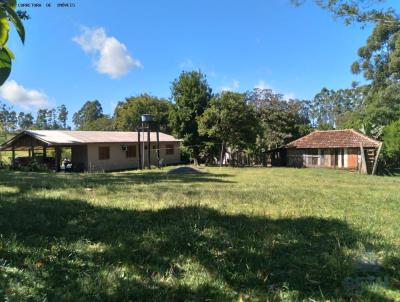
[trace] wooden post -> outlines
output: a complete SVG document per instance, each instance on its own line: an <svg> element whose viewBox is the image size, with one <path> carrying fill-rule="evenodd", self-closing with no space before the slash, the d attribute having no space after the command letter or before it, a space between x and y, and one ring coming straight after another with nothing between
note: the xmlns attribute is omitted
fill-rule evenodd
<svg viewBox="0 0 400 302"><path fill-rule="evenodd" d="M16 168L15 159L15 148L13 144L12 147L12 161L11 165L14 170Z"/></svg>
<svg viewBox="0 0 400 302"><path fill-rule="evenodd" d="M160 148L159 133L159 125L157 125L157 167L160 168Z"/></svg>
<svg viewBox="0 0 400 302"><path fill-rule="evenodd" d="M145 137L144 130L145 132L144 125L142 122L142 129L141 127L143 143L142 144L142 168L145 169Z"/></svg>
<svg viewBox="0 0 400 302"><path fill-rule="evenodd" d="M61 159L61 151L60 147L55 147L55 168L56 172L59 172L60 171Z"/></svg>
<svg viewBox="0 0 400 302"><path fill-rule="evenodd" d="M375 175L376 173L377 168L378 164L378 161L379 157L382 147L383 144L381 143L380 142L377 153L375 157L374 166L373 165L372 175Z"/></svg>
<svg viewBox="0 0 400 302"><path fill-rule="evenodd" d="M35 150L33 144L31 147L31 152L32 158L35 158Z"/></svg>
<svg viewBox="0 0 400 302"><path fill-rule="evenodd" d="M44 145L43 147L43 157L46 158L47 156L47 149Z"/></svg>
<svg viewBox="0 0 400 302"><path fill-rule="evenodd" d="M139 159L138 163L138 167L141 171L142 167L142 160L141 139L141 131L140 127L137 128L138 142L138 159Z"/></svg>
<svg viewBox="0 0 400 302"><path fill-rule="evenodd" d="M148 151L147 149L148 157L148 169L151 169L151 149L150 132L150 126L148 126L147 131L147 141L148 139L147 143Z"/></svg>
<svg viewBox="0 0 400 302"><path fill-rule="evenodd" d="M361 158L361 162L360 173L363 174L367 174L367 166L366 162L364 149L362 145L362 143L360 143Z"/></svg>

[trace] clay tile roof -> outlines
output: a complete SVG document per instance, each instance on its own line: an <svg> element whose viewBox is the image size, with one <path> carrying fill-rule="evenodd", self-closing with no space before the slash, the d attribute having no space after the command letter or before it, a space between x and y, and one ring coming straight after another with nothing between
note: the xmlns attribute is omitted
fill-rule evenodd
<svg viewBox="0 0 400 302"><path fill-rule="evenodd" d="M285 148L302 148L300 149L309 148L341 148L356 147L360 147L360 143L366 148L375 148L379 146L380 142L373 139L352 129L348 129L344 130L335 130L319 131L315 131L309 134L286 145Z"/></svg>

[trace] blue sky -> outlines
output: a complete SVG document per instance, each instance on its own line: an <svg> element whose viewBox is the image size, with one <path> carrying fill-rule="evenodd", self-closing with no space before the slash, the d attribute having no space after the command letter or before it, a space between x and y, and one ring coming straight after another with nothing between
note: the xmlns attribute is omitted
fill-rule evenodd
<svg viewBox="0 0 400 302"><path fill-rule="evenodd" d="M111 113L116 103L126 97L146 92L156 96L170 98L170 84L182 70L200 69L206 74L213 90L229 89L237 91L245 91L257 86L268 87L278 92L297 98L311 98L324 86L335 89L348 87L354 79L359 81L363 78L351 74L350 65L357 57L357 49L364 44L371 28L361 29L357 26L346 26L310 2L300 7L294 7L289 0L249 0L245 1L211 0L192 1L70 0L76 3L76 8L37 8L27 9L32 19L26 22L26 44L22 46L14 31L10 41L10 46L16 56L9 82L1 90L2 101L13 105L17 109L35 112L39 106L55 106L66 103L71 115L87 100L97 99L102 103L105 113Z"/></svg>

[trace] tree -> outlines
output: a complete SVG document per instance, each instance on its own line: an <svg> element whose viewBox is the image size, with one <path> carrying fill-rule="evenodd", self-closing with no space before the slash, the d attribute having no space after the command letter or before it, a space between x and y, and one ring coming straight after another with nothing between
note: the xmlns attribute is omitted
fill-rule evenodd
<svg viewBox="0 0 400 302"><path fill-rule="evenodd" d="M47 109L39 109L36 116L35 127L35 128L45 130L45 129L49 129L48 120L47 121L48 116Z"/></svg>
<svg viewBox="0 0 400 302"><path fill-rule="evenodd" d="M15 131L17 128L17 123L18 121L16 112L14 110L10 110L8 113L6 124L6 128L7 132L15 132Z"/></svg>
<svg viewBox="0 0 400 302"><path fill-rule="evenodd" d="M253 91L248 93L247 97L249 104L253 105L260 120L260 132L257 141L257 147L259 150L264 149L269 149L279 147L310 132L311 128L309 117L309 105L307 101L291 100L285 100L281 94L275 94L271 89L254 89Z"/></svg>
<svg viewBox="0 0 400 302"><path fill-rule="evenodd" d="M324 88L312 99L310 106L310 115L312 119L313 125L319 129L332 129L341 128L342 125L346 123L349 117L349 113L361 110L365 94L364 92L366 88L365 86L360 86L356 83L353 83L352 88L348 89L332 90Z"/></svg>
<svg viewBox="0 0 400 302"><path fill-rule="evenodd" d="M223 156L225 153L225 147L228 146L233 150L245 149L255 144L259 123L254 108L246 103L245 94L230 92L224 92L213 98L208 107L200 117L198 117L199 128L198 128L200 135L208 136L212 138L215 138L220 141L221 145L220 166L223 162Z"/></svg>
<svg viewBox="0 0 400 302"><path fill-rule="evenodd" d="M99 101L97 100L93 100L95 101L87 101L78 112L74 113L73 118L73 122L75 125L77 129L81 129L85 128L85 124L92 122L104 116L102 107Z"/></svg>
<svg viewBox="0 0 400 302"><path fill-rule="evenodd" d="M68 111L65 105L63 104L57 108L57 114L58 122L61 128L63 129L67 129Z"/></svg>
<svg viewBox="0 0 400 302"><path fill-rule="evenodd" d="M381 22L377 23L371 35L368 37L366 45L362 47L358 50L359 60L353 63L352 70L355 73L363 72L364 77L368 80L371 80L374 87L382 87L390 85L394 81L400 81L400 19L393 19L394 23L389 23Z"/></svg>
<svg viewBox="0 0 400 302"><path fill-rule="evenodd" d="M115 109L114 116L114 125L115 129L123 131L135 131L141 122L141 115L146 113L151 114L155 117L160 126L160 130L163 132L170 133L169 120L169 115L173 105L169 101L148 95L149 94L142 94L138 96L126 98L124 102L120 102Z"/></svg>
<svg viewBox="0 0 400 302"><path fill-rule="evenodd" d="M19 129L24 130L30 129L33 125L33 117L31 113L27 113L25 114L24 112L20 112L18 116L18 125Z"/></svg>
<svg viewBox="0 0 400 302"><path fill-rule="evenodd" d="M0 87L6 81L10 74L12 65L12 61L15 57L11 50L7 46L10 28L10 22L13 23L20 38L23 44L25 41L25 30L19 15L17 14L16 9L16 0L2 0L0 3Z"/></svg>
<svg viewBox="0 0 400 302"><path fill-rule="evenodd" d="M392 23L391 17L394 15L394 10L391 8L377 7L376 5L380 3L384 2L384 0L361 0L357 1L353 0L314 0L315 3L322 8L332 13L335 18L339 18L344 20L345 24L360 23L364 24L368 22L381 22ZM295 5L299 5L303 4L307 0L291 0Z"/></svg>
<svg viewBox="0 0 400 302"><path fill-rule="evenodd" d="M183 139L183 149L191 155L197 164L199 160L201 151L204 148L207 138L198 134L198 118L202 115L211 99L212 95L212 91L207 82L205 75L198 71L191 71L189 72L182 72L178 79L174 80L171 87L172 97L175 104L174 108L171 112L171 125L174 132L179 138Z"/></svg>
<svg viewBox="0 0 400 302"><path fill-rule="evenodd" d="M109 131L114 130L113 125L113 119L106 115L103 115L103 116L93 121L88 122L83 125L80 129L80 130L91 131Z"/></svg>

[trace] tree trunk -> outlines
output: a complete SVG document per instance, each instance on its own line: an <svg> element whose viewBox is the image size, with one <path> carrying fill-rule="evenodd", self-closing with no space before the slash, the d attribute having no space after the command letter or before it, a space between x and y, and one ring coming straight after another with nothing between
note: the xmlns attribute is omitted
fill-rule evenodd
<svg viewBox="0 0 400 302"><path fill-rule="evenodd" d="M220 161L220 167L222 167L224 158L225 156L225 143L223 140L221 148Z"/></svg>

